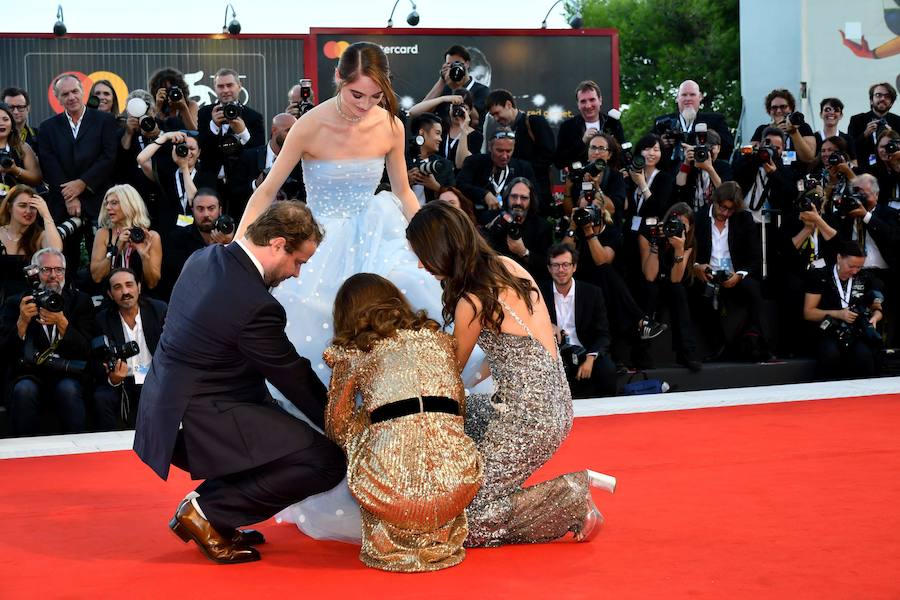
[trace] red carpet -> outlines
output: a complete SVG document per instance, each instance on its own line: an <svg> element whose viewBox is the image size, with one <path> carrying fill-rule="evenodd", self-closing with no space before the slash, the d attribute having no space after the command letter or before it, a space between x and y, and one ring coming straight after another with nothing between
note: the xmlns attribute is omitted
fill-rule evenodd
<svg viewBox="0 0 900 600"><path fill-rule="evenodd" d="M0 461L0 519L0 598L207 598L211 597L324 598L753 598L900 598L900 395L875 397L577 419L572 437L536 479L588 466L618 476L620 488L614 497L596 491L595 500L608 520L602 533L591 544L557 544L470 551L462 566L432 574L399 576L363 568L352 545L311 541L291 526L266 523L259 528L269 537L260 563L220 567L205 560L193 545L182 545L165 525L191 483L179 472L165 484L128 452Z"/></svg>

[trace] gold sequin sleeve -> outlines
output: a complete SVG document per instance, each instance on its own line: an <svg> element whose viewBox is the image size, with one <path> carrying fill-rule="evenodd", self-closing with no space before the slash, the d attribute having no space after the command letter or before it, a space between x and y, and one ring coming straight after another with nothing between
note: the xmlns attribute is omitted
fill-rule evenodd
<svg viewBox="0 0 900 600"><path fill-rule="evenodd" d="M330 346L325 351L323 356L326 363L333 369L329 387L328 400L325 412L325 435L345 449L348 443L357 437L368 424L368 417L363 409L356 407L357 374L354 363L361 358L358 352Z"/></svg>

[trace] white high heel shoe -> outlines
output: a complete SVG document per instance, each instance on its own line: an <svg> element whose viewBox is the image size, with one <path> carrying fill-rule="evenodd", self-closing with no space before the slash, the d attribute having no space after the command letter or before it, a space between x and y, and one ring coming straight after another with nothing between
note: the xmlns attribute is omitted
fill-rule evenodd
<svg viewBox="0 0 900 600"><path fill-rule="evenodd" d="M604 490L610 493L614 493L617 485L617 481L615 477L590 470L587 470L590 485Z"/></svg>

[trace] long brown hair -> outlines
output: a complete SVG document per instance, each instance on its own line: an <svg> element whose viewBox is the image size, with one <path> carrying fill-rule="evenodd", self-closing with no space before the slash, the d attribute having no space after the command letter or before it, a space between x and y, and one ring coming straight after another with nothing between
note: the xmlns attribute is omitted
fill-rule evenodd
<svg viewBox="0 0 900 600"><path fill-rule="evenodd" d="M37 219L23 232L18 244L18 249L29 260L36 251L41 248L44 229L40 222L40 214ZM0 226L9 225L12 219L12 207L15 202L17 197L24 194L29 198L36 193L34 189L29 186L22 184L15 186L10 190L0 206Z"/></svg>
<svg viewBox="0 0 900 600"><path fill-rule="evenodd" d="M358 273L348 278L341 286L336 294L333 314L335 335L332 341L333 345L348 348L356 348L365 352L370 350L375 342L393 336L398 330L405 329L419 330L425 328L433 330L439 329L439 324L428 317L424 310L414 311L398 288L388 280L378 275L370 273Z"/></svg>
<svg viewBox="0 0 900 600"><path fill-rule="evenodd" d="M398 101L390 80L390 71L387 57L381 47L369 42L357 42L347 47L340 57L337 69L338 74L343 83L339 83L337 89L339 93L343 84L355 82L360 76L367 76L375 82L384 94L381 104L387 111L389 120L393 124L393 119L398 113Z"/></svg>
<svg viewBox="0 0 900 600"><path fill-rule="evenodd" d="M10 121L10 130L7 136L7 143L13 151L23 162L25 158L24 143L21 138L18 128L12 114L12 110L8 104L0 102L0 109L8 114Z"/></svg>
<svg viewBox="0 0 900 600"><path fill-rule="evenodd" d="M507 289L511 290L525 302L529 313L533 312L534 302L531 294L538 292L529 279L514 276L507 269L497 254L477 232L474 225L465 213L446 202L430 202L420 209L411 220L406 231L407 240L427 270L433 274L445 278L441 281L443 307L442 314L445 324L453 323L456 304L463 299L476 309L472 295L481 303L480 324L489 330L499 332L504 318L503 308L499 300L500 294Z"/></svg>
<svg viewBox="0 0 900 600"><path fill-rule="evenodd" d="M460 204L460 209L471 219L473 223L477 223L477 219L474 210L473 202L460 190L454 186L441 186L435 198L438 198L446 192L450 192L456 196Z"/></svg>

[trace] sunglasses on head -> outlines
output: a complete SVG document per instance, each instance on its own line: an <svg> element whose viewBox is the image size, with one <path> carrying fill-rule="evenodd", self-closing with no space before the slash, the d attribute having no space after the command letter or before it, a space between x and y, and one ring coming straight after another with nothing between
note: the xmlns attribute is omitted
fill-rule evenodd
<svg viewBox="0 0 900 600"><path fill-rule="evenodd" d="M516 137L514 132L510 131L498 131L494 133L492 140L493 139L510 139L515 140Z"/></svg>

